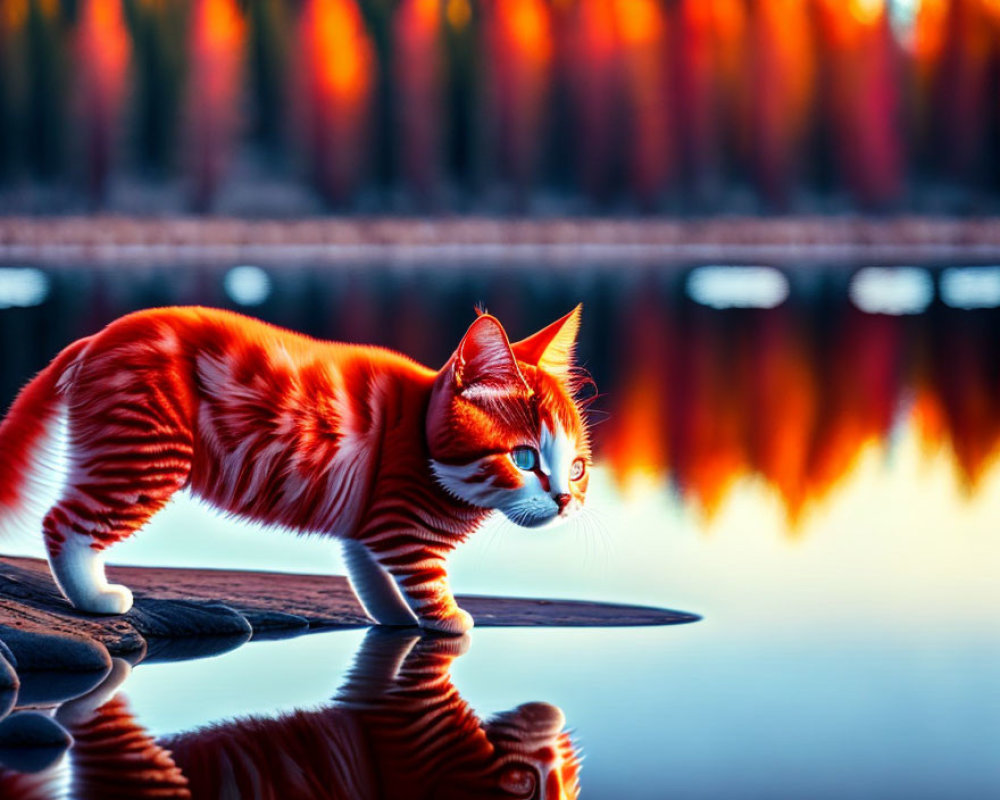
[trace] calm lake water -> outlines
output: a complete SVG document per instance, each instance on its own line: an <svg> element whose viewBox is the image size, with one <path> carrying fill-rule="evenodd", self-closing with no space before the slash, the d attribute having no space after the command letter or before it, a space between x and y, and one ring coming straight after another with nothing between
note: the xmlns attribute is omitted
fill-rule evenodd
<svg viewBox="0 0 1000 800"><path fill-rule="evenodd" d="M757 485L741 486L707 525L670 495L643 489L622 500L605 475L594 489L606 525L602 540L573 526L537 537L502 525L482 532L455 555L453 569L458 590L634 600L698 611L704 620L677 627L624 629L477 629L467 651L445 669L462 699L483 719L533 700L559 706L583 759L579 774L582 797L601 798L830 797L981 798L1000 792L1000 631L999 550L995 534L1000 486L996 480L971 502L958 497L947 469L921 464L904 433L891 462L873 451L823 514L792 539L782 533L782 511ZM139 729L174 746L205 747L193 732L254 714L277 726L259 733L268 748L293 740L281 721L292 711L329 709L364 641L364 631L342 631L248 645L204 660L138 665L120 689ZM147 554L136 539L129 561L158 560L167 547L194 548L213 520L209 512L181 501L146 534ZM262 542L286 551L276 565L305 560L339 569L329 544L301 542L279 533L241 530L218 523L219 549ZM221 565L223 556L207 545L198 558ZM100 751L112 773L123 770L113 751ZM75 776L73 755L62 765L64 786ZM305 763L323 762L330 756L317 749Z"/></svg>
<svg viewBox="0 0 1000 800"><path fill-rule="evenodd" d="M441 722L418 752L431 765L442 747L473 747L479 722L533 701L559 707L572 738L572 752L556 736L561 718L547 705L503 717L566 788L577 770L581 797L594 798L980 798L1000 796L1000 473L995 456L1000 427L999 311L961 308L939 268L910 280L891 272L871 307L852 268L789 274L787 292L772 309L716 308L693 286L691 269L624 277L597 268L567 285L519 272L501 292L501 273L483 282L457 276L454 295L441 283L392 327L385 344L411 340L431 360L446 357L459 312L450 301L480 291L502 320L520 291L525 299L511 335L524 335L582 297L586 309L581 351L604 393L588 519L540 534L493 522L455 553L451 566L456 592L578 598L659 605L703 614L703 621L678 627L619 629L476 629L463 653L407 639L340 631L248 645L208 659L136 665L109 704L82 715L77 749L37 781L47 796L104 796L96 789L135 774L135 763L91 734L114 722L143 744L161 789L179 780L155 755L166 746L191 784L210 787L224 761L287 783L291 761L318 779L345 775L330 764L406 761L388 742L414 718ZM341 573L336 545L242 526L182 497L131 540L115 548L112 562ZM377 330L377 308L401 308L396 292L428 275L362 278L362 288L382 285L388 301L336 288L315 306L341 310L355 298L358 330ZM414 710L414 686L451 709L441 718ZM259 313L294 325L293 305L265 305ZM436 308L448 308L447 334L424 327ZM768 299L768 288L743 276L744 292ZM978 272L972 298L988 295L987 272ZM272 290L291 304L289 284L278 276ZM5 552L39 553L30 537ZM32 328L31 308L6 332ZM453 790L468 779L438 772ZM514 787L522 776L492 764Z"/></svg>

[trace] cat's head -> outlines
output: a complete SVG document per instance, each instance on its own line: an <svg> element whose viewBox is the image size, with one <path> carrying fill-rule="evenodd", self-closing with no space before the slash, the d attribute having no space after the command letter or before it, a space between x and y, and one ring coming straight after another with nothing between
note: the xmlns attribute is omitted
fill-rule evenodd
<svg viewBox="0 0 1000 800"><path fill-rule="evenodd" d="M493 747L498 760L495 776L503 797L545 800L575 800L579 795L580 758L569 733L565 731L565 716L558 707L542 702L524 703L512 710L499 713L484 724L484 731Z"/></svg>
<svg viewBox="0 0 1000 800"><path fill-rule="evenodd" d="M476 319L435 381L426 424L433 469L438 481L449 493L476 507L501 510L511 521L526 527L537 527L552 521L568 519L583 507L587 490L591 458L588 435L575 394L578 387L573 358L580 317L580 307L530 337L512 345L498 319L484 313Z"/></svg>

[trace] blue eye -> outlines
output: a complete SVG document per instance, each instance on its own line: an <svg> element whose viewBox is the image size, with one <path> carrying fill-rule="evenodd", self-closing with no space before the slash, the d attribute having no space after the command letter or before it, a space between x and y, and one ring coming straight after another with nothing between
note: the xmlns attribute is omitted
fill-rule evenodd
<svg viewBox="0 0 1000 800"><path fill-rule="evenodd" d="M528 447L517 447L512 450L510 454L513 462L520 470L529 471L536 469L538 459L536 451L532 448Z"/></svg>

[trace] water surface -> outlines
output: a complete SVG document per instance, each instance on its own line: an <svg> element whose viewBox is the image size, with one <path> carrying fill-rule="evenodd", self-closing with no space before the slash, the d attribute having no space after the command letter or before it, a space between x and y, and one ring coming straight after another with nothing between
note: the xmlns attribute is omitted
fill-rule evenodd
<svg viewBox="0 0 1000 800"><path fill-rule="evenodd" d="M454 554L450 567L456 592L577 598L662 605L704 615L696 624L656 629L483 629L472 631L467 654L426 652L437 687L453 687L470 729L482 732L491 716L537 701L505 724L552 733L551 705L561 710L578 755L581 796L597 798L979 798L1000 795L1000 476L996 456L1000 433L1000 311L949 305L937 267L927 271L928 297L898 292L877 314L852 289L853 266L788 270L789 295L772 309L706 307L689 294L690 269L616 271L612 266L539 274L492 265L446 274L419 267L274 273L269 297L253 313L318 335L391 344L434 364L444 361L471 315L473 301L485 299L516 336L527 334L583 299L585 306L580 354L601 388L594 428L597 457L585 519L541 534L494 521ZM351 664L365 649L364 631L342 631L249 645L211 659L138 665L117 691L140 735L189 755L209 724L228 736L280 746L291 717L310 732L399 692L351 689ZM11 388L63 343L128 308L167 302L224 302L224 272L191 270L171 276L53 273L50 299L0 320L0 340L13 354L3 384ZM343 568L335 544L243 526L180 497L139 535L114 548L113 562L339 573ZM89 774L79 747L51 773L53 791L67 793ZM313 768L319 769L348 737L333 748L314 748ZM39 544L29 537L4 550L39 554ZM539 733L552 758L565 766L571 757ZM42 315L59 312L56 327L44 328ZM103 753L108 770L117 770L114 752Z"/></svg>

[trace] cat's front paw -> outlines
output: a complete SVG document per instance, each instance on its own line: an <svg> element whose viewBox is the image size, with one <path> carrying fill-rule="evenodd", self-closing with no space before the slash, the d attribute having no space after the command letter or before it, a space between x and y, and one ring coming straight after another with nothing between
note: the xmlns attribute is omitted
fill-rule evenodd
<svg viewBox="0 0 1000 800"><path fill-rule="evenodd" d="M420 618L419 623L421 628L451 635L461 635L466 633L474 627L474 620L469 613L460 608L456 608L450 615L434 618Z"/></svg>
<svg viewBox="0 0 1000 800"><path fill-rule="evenodd" d="M125 614L133 607L133 596L130 590L123 585L111 584L106 588L87 597L81 602L73 604L80 610L94 614L111 615Z"/></svg>

